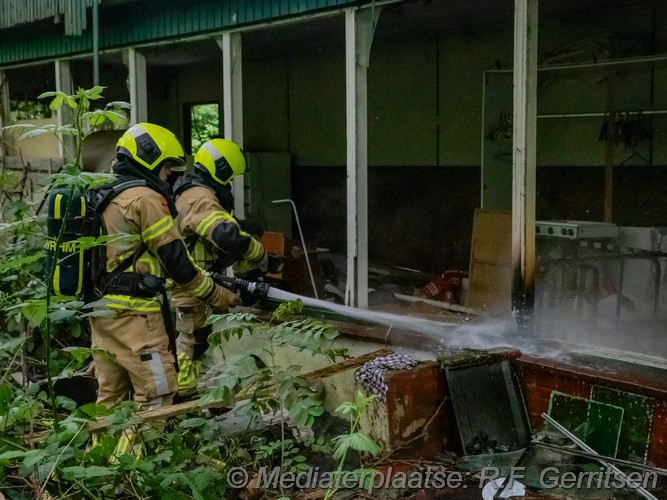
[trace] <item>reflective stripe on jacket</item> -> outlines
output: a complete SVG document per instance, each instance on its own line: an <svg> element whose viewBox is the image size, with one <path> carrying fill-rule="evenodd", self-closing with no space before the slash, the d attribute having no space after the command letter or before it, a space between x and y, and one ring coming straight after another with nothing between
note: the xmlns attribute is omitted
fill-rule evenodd
<svg viewBox="0 0 667 500"><path fill-rule="evenodd" d="M205 269L210 270L212 265L219 261L228 266L239 260L245 260L251 263L259 263L265 258L265 250L261 243L250 235L242 230L234 217L222 208L212 190L201 186L194 186L182 192L176 200L176 206L179 213L176 219L177 228L188 242L190 238L197 237L193 254L196 264Z"/></svg>
<svg viewBox="0 0 667 500"><path fill-rule="evenodd" d="M147 187L133 187L122 192L113 199L103 213L103 217L109 240L106 247L108 273L116 268L122 261L133 257L142 244L146 249L134 265L127 270L143 274L151 274L161 277L170 277L177 281L176 276L194 276L185 283L179 283L184 292L202 299L208 296L213 289L214 285L211 279L204 275L184 249L184 243L169 212L166 200L155 191ZM107 306L113 309L130 311L140 314L160 311L160 300L134 297L111 293L103 296L108 301ZM176 253L167 255L171 262L170 266L178 269L179 275L163 263L165 251L170 252L173 248Z"/></svg>

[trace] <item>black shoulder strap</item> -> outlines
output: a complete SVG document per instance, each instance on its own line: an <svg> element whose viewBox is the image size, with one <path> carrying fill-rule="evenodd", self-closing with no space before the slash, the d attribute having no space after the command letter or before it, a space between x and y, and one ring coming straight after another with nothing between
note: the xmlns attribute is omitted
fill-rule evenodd
<svg viewBox="0 0 667 500"><path fill-rule="evenodd" d="M141 179L135 179L121 178L114 182L94 190L90 201L92 209L97 213L101 214L112 200L118 195L129 188L145 186L147 185L146 181Z"/></svg>
<svg viewBox="0 0 667 500"><path fill-rule="evenodd" d="M98 221L102 232L106 235L106 229L102 217L102 213L113 199L128 188L146 186L146 180L121 178L113 183L97 189L91 192L90 207ZM101 267L93 272L93 277L95 293L98 297L102 297L111 282L136 262L146 249L143 243L132 255L130 258L123 260L111 273L106 273L106 245L102 245L102 251L98 258L97 265Z"/></svg>
<svg viewBox="0 0 667 500"><path fill-rule="evenodd" d="M176 198L185 191L193 187L203 187L208 189L214 191L210 186L200 181L189 176L181 176L177 182L174 189L174 198Z"/></svg>

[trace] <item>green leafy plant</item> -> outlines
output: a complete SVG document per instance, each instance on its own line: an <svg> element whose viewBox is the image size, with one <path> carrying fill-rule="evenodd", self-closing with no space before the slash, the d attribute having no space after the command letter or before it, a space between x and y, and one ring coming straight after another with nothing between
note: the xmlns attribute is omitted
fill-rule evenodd
<svg viewBox="0 0 667 500"><path fill-rule="evenodd" d="M130 107L127 103L115 102L109 103L102 109L91 109L92 103L101 99L104 87L96 86L89 89L80 88L72 95L57 91L43 93L37 99L50 99L49 110L56 111L65 106L73 112L73 123L64 125L48 124L40 126L29 124L8 125L5 130L20 130L19 140L46 134L53 134L63 146L68 162L60 172L52 176L49 191L56 189L67 188L69 194L64 213L64 220L67 220L71 212L74 193L107 183L113 178L107 174L88 174L81 171L84 138L97 127L107 122L120 125L126 123L126 117L120 110ZM65 225L62 224L55 240L56 256L46 268L46 280L37 279L35 293L32 298L22 303L19 308L28 322L28 326L41 332L41 343L43 347L44 367L47 378L50 397L53 408L57 407L52 377L54 371L52 351L53 325L66 321L71 325L76 324L71 321L75 315L74 311L83 305L61 300L54 302L50 285L56 272L61 245L64 240ZM74 327L75 337L80 334L80 327ZM73 147L64 138L71 135ZM53 417L57 424L59 418L57 411Z"/></svg>
<svg viewBox="0 0 667 500"><path fill-rule="evenodd" d="M355 401L342 403L335 411L340 414L348 416L350 425L348 433L336 436L332 439L333 450L334 448L333 457L338 461L337 474L342 474L344 469L345 462L350 451L353 450L361 454L367 454L375 457L381 450L378 444L369 436L359 430L359 423L362 416L372 402L376 399L375 395L365 395L361 390L357 390ZM324 500L330 500L337 490L333 487L325 493Z"/></svg>
<svg viewBox="0 0 667 500"><path fill-rule="evenodd" d="M0 381L0 422L4 437L0 445L0 477L4 477L10 461L17 465L13 470L29 485L44 482L38 490L45 491L52 472L46 472L53 456L49 451L53 446L51 437L40 449L26 449L22 437L42 429L52 429L57 436L71 428L73 401L56 396L53 377L65 367L71 372L80 367L89 352L72 355L67 352L70 344L86 342L80 320L92 313L83 310L83 302L64 297L53 297L48 283L52 280L55 266L51 265L45 272L44 224L37 214L46 199L39 204L26 198L24 188L29 170L25 169L22 177L13 172L6 172L3 165L0 180L0 194L3 198L2 222L0 226L0 249L6 257L0 265L0 361L2 365L2 377ZM65 187L70 189L70 193L108 182L112 177L108 175L82 173L80 169L84 137L105 122L121 124L126 120L120 110L129 106L124 103L111 103L101 110L91 110L92 104L102 98L103 87L80 89L72 96L59 92L46 92L39 99L50 99L49 110L54 112L64 105L73 110L74 123L62 126L48 124L41 126L27 123L5 127L3 130L20 134L18 140L44 134L54 134L64 146L74 145L65 151L67 163L58 174L52 176L49 189ZM34 376L46 375L48 396L39 384L30 383ZM68 456L66 449L58 449L56 456L62 461ZM63 238L62 229L56 240L56 248L60 248ZM21 375L18 386L10 381L17 372ZM66 203L66 217L72 207ZM68 136L74 137L71 143L63 139ZM64 421L60 415L70 414ZM0 480L3 485L12 481Z"/></svg>
<svg viewBox="0 0 667 500"><path fill-rule="evenodd" d="M333 347L339 333L333 326L311 319L289 319L302 311L303 304L299 300L281 303L274 312L269 322L265 323L251 313L231 314L209 317L209 323L224 321L226 326L213 334L209 340L214 349L223 349L225 343L248 335L258 341L259 347L247 351L242 355L229 358L225 363L214 367L205 375L207 391L201 399L202 403L212 400L221 399L234 407L227 417L246 416L249 427L270 415L278 415L279 437L273 438L263 435L252 440L255 464L279 464L280 469L297 473L309 469L307 452L323 452L329 449L323 438L314 436L313 426L317 418L325 413L322 395L302 374L302 366L296 364L284 366L278 356L287 349L305 353L311 356L321 356L334 361L346 355L346 350ZM288 434L288 420L296 430Z"/></svg>
<svg viewBox="0 0 667 500"><path fill-rule="evenodd" d="M44 229L35 206L25 197L25 177L1 170L0 175L0 249L6 257L0 264L0 473L0 493L7 498L47 497L98 498L109 497L146 498L224 498L227 488L226 473L234 464L250 465L278 461L282 468L296 472L308 469L308 453L330 454L332 449L327 440L314 432L315 422L325 413L321 392L303 377L301 365L282 366L281 355L287 348L334 362L347 353L334 345L339 333L331 326L315 320L293 316L301 313L301 301L281 303L268 323L249 313L214 316L209 321L225 320L227 326L210 338L214 349L231 340L249 335L263 342L261 347L215 368L200 402L225 399L233 410L217 415L181 415L171 418L165 426L143 422L134 403L127 401L110 411L92 404L79 407L72 400L55 395L54 379L68 377L85 366L91 355L84 320L101 312L75 298L54 296L49 287L58 257L45 266ZM67 164L51 178L50 189L65 189L71 194L108 183L114 176L81 172L82 140L97 127L124 123L124 103L111 103L100 109L92 109L102 98L103 86L68 94L47 91L40 98L49 101L49 110L70 109L74 119L72 124L36 126L28 124L6 127L27 138L47 133L55 134L66 150ZM228 430L229 419L237 414L254 421L270 414L278 417L280 437L265 433L248 442ZM139 426L143 429L135 444L143 450L142 456L120 455L113 459L119 433ZM84 249L107 243L107 237L77 239L78 248ZM93 419L107 418L107 428L92 436L88 429ZM46 376L46 385L31 382L34 375ZM55 237L58 249L64 237L62 229ZM65 219L71 210L69 202L65 208Z"/></svg>

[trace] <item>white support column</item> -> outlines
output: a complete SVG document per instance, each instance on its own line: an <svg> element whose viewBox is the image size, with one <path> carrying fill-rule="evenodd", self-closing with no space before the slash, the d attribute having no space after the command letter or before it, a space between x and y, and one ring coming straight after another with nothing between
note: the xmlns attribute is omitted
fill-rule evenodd
<svg viewBox="0 0 667 500"><path fill-rule="evenodd" d="M147 104L147 77L145 56L136 49L130 47L123 55L123 61L128 69L128 86L130 103L131 107L130 112L130 121L129 125L133 125L137 123L148 121Z"/></svg>
<svg viewBox="0 0 667 500"><path fill-rule="evenodd" d="M373 35L380 12L380 8L369 8L361 10L349 9L345 13L346 65L346 113L347 145L347 259L346 304L364 309L368 307L368 230L367 181L368 159L367 136L367 72Z"/></svg>
<svg viewBox="0 0 667 500"><path fill-rule="evenodd" d="M223 64L223 95L224 137L243 147L242 64L242 46L240 33L225 32L217 42L222 50ZM244 176L236 176L233 181L233 188L235 205L234 210L236 218L245 219L244 200Z"/></svg>
<svg viewBox="0 0 667 500"><path fill-rule="evenodd" d="M512 305L520 330L530 332L533 318L536 258L535 249L536 146L537 96L538 10L538 0L515 0L514 37L514 88L513 121L513 189L512 212Z"/></svg>
<svg viewBox="0 0 667 500"><path fill-rule="evenodd" d="M69 62L64 60L56 60L54 69L55 73L56 90L69 95L73 94L73 87ZM76 153L75 148L75 141L73 136L59 134L59 156L66 163L73 160ZM73 123L73 110L64 101L62 105L56 112L56 122L58 126L61 126Z"/></svg>

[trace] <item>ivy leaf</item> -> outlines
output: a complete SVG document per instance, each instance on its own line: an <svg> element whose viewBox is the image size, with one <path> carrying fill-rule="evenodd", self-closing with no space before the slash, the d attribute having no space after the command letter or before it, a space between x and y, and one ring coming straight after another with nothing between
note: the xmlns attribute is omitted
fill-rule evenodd
<svg viewBox="0 0 667 500"><path fill-rule="evenodd" d="M113 476L115 476L117 472L114 468L99 466L90 466L86 467L80 466L70 466L62 469L63 475L64 478L70 480L77 480L95 478Z"/></svg>
<svg viewBox="0 0 667 500"><path fill-rule="evenodd" d="M90 358L93 352L93 348L81 347L77 347L72 346L63 348L63 351L67 352L72 355L72 356L77 362L81 363L85 362L89 358Z"/></svg>
<svg viewBox="0 0 667 500"><path fill-rule="evenodd" d="M189 418L191 419L186 419L179 423L179 427L187 429L190 428L200 427L206 424L207 423L207 419L203 418Z"/></svg>
<svg viewBox="0 0 667 500"><path fill-rule="evenodd" d="M50 320L56 323L61 322L68 319L76 314L75 310L63 308L64 309L58 309L49 313L48 316Z"/></svg>
<svg viewBox="0 0 667 500"><path fill-rule="evenodd" d="M11 450L0 454L0 464L6 464L10 461L16 458L20 458L25 456L27 452L22 450Z"/></svg>
<svg viewBox="0 0 667 500"><path fill-rule="evenodd" d="M32 137L36 137L42 135L46 133L51 133L51 131L45 127L40 127L42 128L37 128L29 130L21 134L17 139L17 140L21 140L28 139Z"/></svg>
<svg viewBox="0 0 667 500"><path fill-rule="evenodd" d="M54 99L49 103L49 108L54 111L59 109L62 105L64 100L64 95L60 94L59 94L54 97Z"/></svg>
<svg viewBox="0 0 667 500"><path fill-rule="evenodd" d="M70 125L61 125L63 126L58 126L55 128L55 132L60 134L67 135L76 135L80 132L77 129Z"/></svg>
<svg viewBox="0 0 667 500"><path fill-rule="evenodd" d="M124 109L128 110L131 109L131 104L127 102L123 101L113 101L109 103L108 103L106 107L106 109Z"/></svg>
<svg viewBox="0 0 667 500"><path fill-rule="evenodd" d="M84 91L85 97L86 97L90 100L97 100L101 98L102 97L102 93L106 87L98 85Z"/></svg>
<svg viewBox="0 0 667 500"><path fill-rule="evenodd" d="M42 323L46 317L47 313L46 307L46 303L42 300L35 300L33 301L29 301L25 303L21 306L21 311L24 316L29 322L33 327L39 327Z"/></svg>
<svg viewBox="0 0 667 500"><path fill-rule="evenodd" d="M39 260L43 258L43 254L36 254L32 255L29 255L3 262L0 262L0 272L2 272L13 269L21 269L30 264ZM0 233L2 230L0 227Z"/></svg>
<svg viewBox="0 0 667 500"><path fill-rule="evenodd" d="M346 456L347 452L351 449L364 453L368 453L374 456L380 453L381 449L374 440L365 434L358 432L337 436L332 439L332 443L334 444L334 451L333 455L336 460L340 460Z"/></svg>
<svg viewBox="0 0 667 500"><path fill-rule="evenodd" d="M104 123L107 119L104 111L100 110L96 110L94 111L85 113L81 116L85 120L93 127L98 126Z"/></svg>
<svg viewBox="0 0 667 500"><path fill-rule="evenodd" d="M73 98L75 97L65 95L64 98L66 103L70 108L75 109L79 106L78 105L76 98Z"/></svg>
<svg viewBox="0 0 667 500"><path fill-rule="evenodd" d="M63 94L64 95L62 92L54 91L46 91L48 92L44 92L38 96L38 99L42 99L44 98L51 97L55 96L59 94Z"/></svg>
<svg viewBox="0 0 667 500"><path fill-rule="evenodd" d="M103 112L105 117L115 125L123 125L127 123L127 117L124 115L115 111L110 110L106 110Z"/></svg>
<svg viewBox="0 0 667 500"><path fill-rule="evenodd" d="M22 347L27 338L24 337L16 337L5 341L0 344L0 354L6 353L13 357L17 350ZM0 401L2 397L2 392L0 392Z"/></svg>
<svg viewBox="0 0 667 500"><path fill-rule="evenodd" d="M22 465L27 468L31 468L37 465L43 460L49 456L49 451L42 449L32 449L34 450L29 450L25 453L25 457Z"/></svg>
<svg viewBox="0 0 667 500"><path fill-rule="evenodd" d="M0 183L4 188L15 187L20 183L20 179L19 175L13 172L6 172L0 175Z"/></svg>

